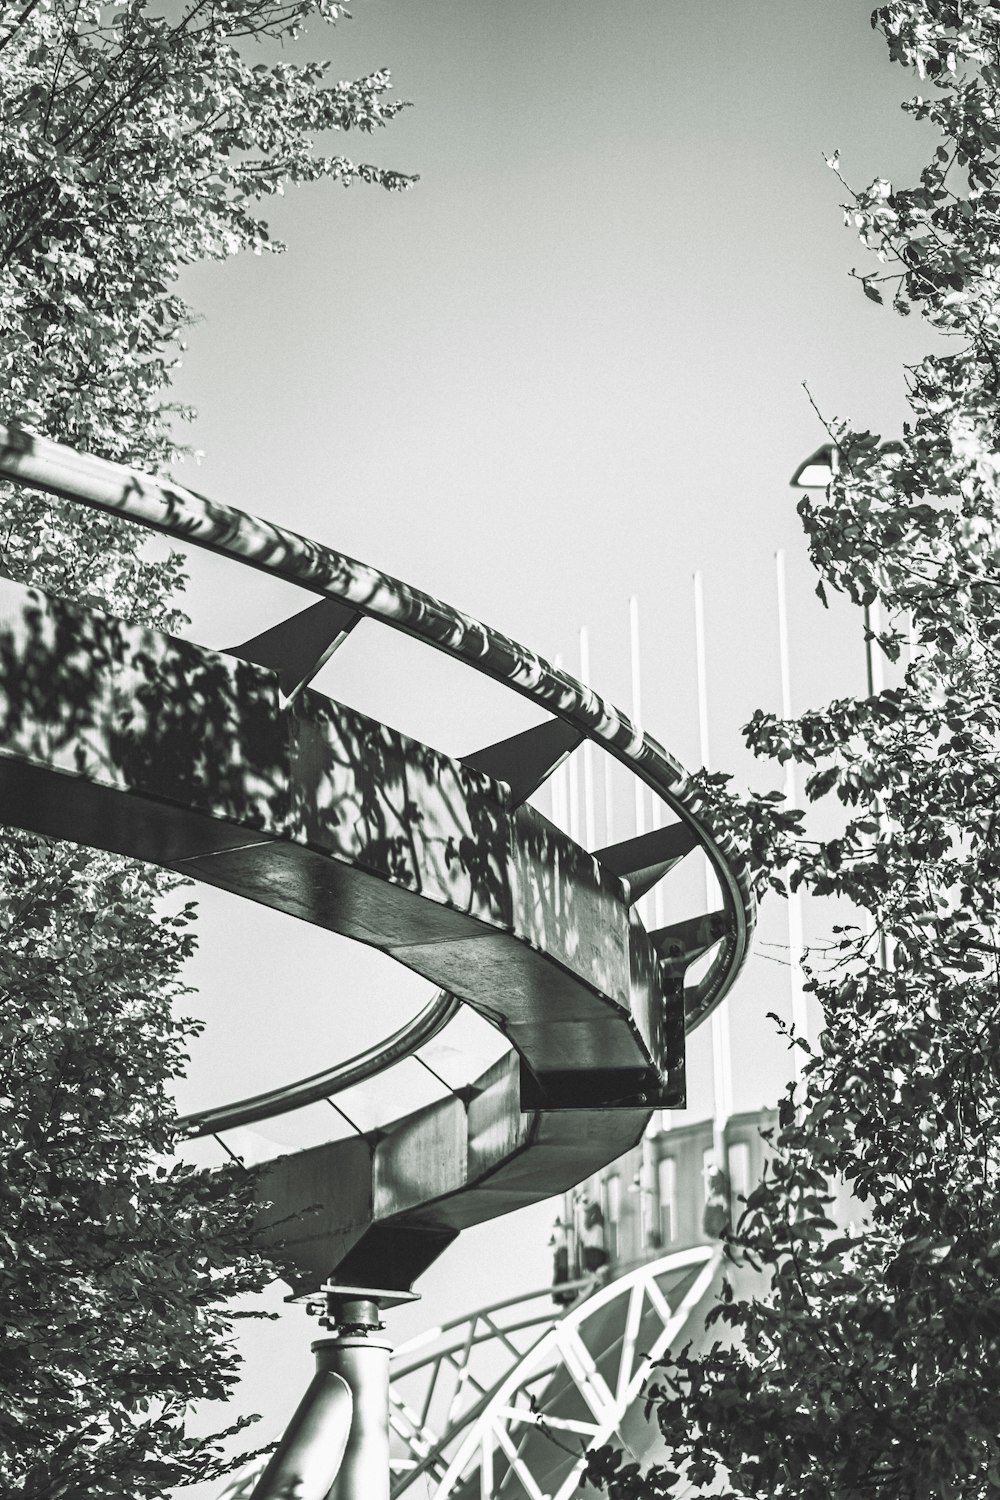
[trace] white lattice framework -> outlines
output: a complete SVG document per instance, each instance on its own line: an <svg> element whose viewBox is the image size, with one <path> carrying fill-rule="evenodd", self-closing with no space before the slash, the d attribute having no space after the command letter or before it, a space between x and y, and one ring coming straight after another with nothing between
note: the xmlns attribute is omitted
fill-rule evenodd
<svg viewBox="0 0 1000 1500"><path fill-rule="evenodd" d="M390 1421L406 1452L393 1462L393 1496L433 1496L435 1500L568 1500L578 1487L585 1449L613 1440L629 1445L620 1426L640 1396L653 1364L678 1337L694 1308L705 1298L718 1270L721 1252L715 1245L694 1247L643 1265L587 1296L564 1312L551 1307L551 1289L485 1308L403 1346L394 1357ZM412 1389L415 1382L422 1387L415 1400Z"/></svg>

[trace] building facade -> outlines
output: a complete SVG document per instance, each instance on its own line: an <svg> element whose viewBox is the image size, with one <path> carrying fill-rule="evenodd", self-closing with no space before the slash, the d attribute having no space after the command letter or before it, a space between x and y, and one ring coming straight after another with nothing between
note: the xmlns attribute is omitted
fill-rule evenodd
<svg viewBox="0 0 1000 1500"><path fill-rule="evenodd" d="M728 1221L738 1219L743 1201L763 1175L768 1148L764 1135L777 1126L777 1111L767 1109L733 1116L726 1122L721 1143L717 1141L712 1119L674 1126L667 1112L657 1112L641 1143L565 1196L553 1238L557 1253L556 1280L574 1279L602 1267L604 1276L615 1277L651 1259L718 1239Z"/></svg>

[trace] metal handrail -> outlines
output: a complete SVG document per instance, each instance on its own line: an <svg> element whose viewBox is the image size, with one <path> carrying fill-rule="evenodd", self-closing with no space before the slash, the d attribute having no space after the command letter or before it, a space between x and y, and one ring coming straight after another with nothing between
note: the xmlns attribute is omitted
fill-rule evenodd
<svg viewBox="0 0 1000 1500"><path fill-rule="evenodd" d="M730 989L748 957L757 906L743 855L728 835L714 835L702 820L707 812L699 796L687 785L683 765L623 713L588 687L502 634L405 583L319 543L174 484L106 460L83 454L19 427L0 423L0 477L80 502L234 560L343 603L362 614L417 638L503 684L572 725L625 765L693 829L720 882L730 923L707 973L685 991L686 1023L689 1031L705 1019Z"/></svg>
<svg viewBox="0 0 1000 1500"><path fill-rule="evenodd" d="M360 1053L321 1072L284 1086L228 1104L181 1116L177 1124L184 1135L192 1139L213 1135L220 1131L261 1121L336 1095L354 1085L371 1079L393 1064L406 1058L437 1035L454 1018L462 1004L458 998L444 991L437 993L431 1002L394 1034Z"/></svg>

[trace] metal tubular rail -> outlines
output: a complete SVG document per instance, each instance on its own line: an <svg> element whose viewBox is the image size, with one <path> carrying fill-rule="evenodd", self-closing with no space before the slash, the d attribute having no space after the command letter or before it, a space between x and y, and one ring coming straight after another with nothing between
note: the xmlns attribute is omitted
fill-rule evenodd
<svg viewBox="0 0 1000 1500"><path fill-rule="evenodd" d="M560 718L609 752L644 782L696 833L719 881L729 919L728 929L706 974L684 992L688 1031L705 1019L732 986L748 956L756 905L742 854L727 836L712 833L708 811L687 783L683 767L659 743L591 689L510 639L417 589L324 545L173 484L108 461L79 453L19 427L0 423L0 477L96 508L294 583L431 645L510 688Z"/></svg>
<svg viewBox="0 0 1000 1500"><path fill-rule="evenodd" d="M327 1278L403 1291L464 1228L571 1186L637 1142L654 1108L683 1098L683 1034L700 1023L733 984L747 956L755 905L742 853L711 829L709 815L675 759L593 691L470 617L337 552L172 485L0 424L0 478L65 497L281 577L329 600L313 606L346 633L361 615L406 632L514 689L554 717L537 728L457 762L305 687L316 667L288 678L260 643L287 632L290 621L228 653L213 652L5 582L5 735L0 761L6 822L154 861L375 946L435 983L443 993L400 1031L359 1056L295 1083L188 1118L192 1134L213 1134L334 1095L412 1054L445 1024L459 995L506 1036L513 1049L470 1085L406 1117L280 1158L258 1171L264 1242L280 1244L293 1287L305 1296ZM601 851L585 851L527 803L532 788L587 737L616 757L673 809L679 823ZM707 855L721 885L725 910L648 933L632 908L643 890L697 846ZM370 777L405 774L412 826L381 788L370 833L367 817L343 820L338 808L363 805ZM509 746L544 741L541 772L511 763ZM390 833L408 848L405 874L385 856ZM89 686L67 721L61 692L76 693L82 680ZM685 986L687 966L710 954L708 972ZM213 724L220 756L206 760L205 723Z"/></svg>
<svg viewBox="0 0 1000 1500"><path fill-rule="evenodd" d="M426 1007L389 1038L321 1072L281 1087L225 1105L179 1117L178 1125L183 1133L193 1139L261 1121L300 1107L332 1097L357 1084L368 1081L395 1063L411 1055L441 1032L460 1010L461 1001L446 992L439 992Z"/></svg>

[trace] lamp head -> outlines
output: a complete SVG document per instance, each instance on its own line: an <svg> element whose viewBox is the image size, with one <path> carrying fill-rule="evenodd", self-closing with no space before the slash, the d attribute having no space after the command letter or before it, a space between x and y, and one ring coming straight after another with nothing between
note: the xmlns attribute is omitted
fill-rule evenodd
<svg viewBox="0 0 1000 1500"><path fill-rule="evenodd" d="M799 465L790 481L790 486L805 489L811 488L824 489L829 485L837 471L838 450L834 444L825 444L819 448Z"/></svg>

